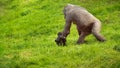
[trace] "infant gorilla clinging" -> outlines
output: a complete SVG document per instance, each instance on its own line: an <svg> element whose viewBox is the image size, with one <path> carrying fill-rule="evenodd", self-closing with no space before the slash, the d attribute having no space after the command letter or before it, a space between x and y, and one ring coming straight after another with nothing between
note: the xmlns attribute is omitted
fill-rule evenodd
<svg viewBox="0 0 120 68"><path fill-rule="evenodd" d="M86 36L90 34L93 34L96 38L97 40L102 42L106 40L105 39L102 35L101 37L100 31L101 27L101 22L95 17L85 9L81 7L76 5L69 4L65 6L63 11L64 13L64 17L66 21L65 26L63 31L58 33L58 36L55 41L58 45L65 45L66 41L66 38L67 36L70 32L70 28L72 23L76 24L77 29L78 31L79 37L77 43L78 44L79 44L83 43Z"/></svg>

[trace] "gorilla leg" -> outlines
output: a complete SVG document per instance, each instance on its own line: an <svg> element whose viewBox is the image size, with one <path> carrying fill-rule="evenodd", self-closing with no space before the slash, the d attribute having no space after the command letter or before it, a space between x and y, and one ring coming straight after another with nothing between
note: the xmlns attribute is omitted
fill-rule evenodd
<svg viewBox="0 0 120 68"><path fill-rule="evenodd" d="M85 43L84 42L84 40L86 36L90 34L90 33L83 32L79 32L81 33L77 42L77 44Z"/></svg>
<svg viewBox="0 0 120 68"><path fill-rule="evenodd" d="M106 40L105 39L100 33L101 25L98 23L94 23L92 30L92 34L96 37L97 40L102 42Z"/></svg>
<svg viewBox="0 0 120 68"><path fill-rule="evenodd" d="M77 30L80 37L81 33L80 28L77 26Z"/></svg>
<svg viewBox="0 0 120 68"><path fill-rule="evenodd" d="M94 31L95 32L92 32L94 36L95 36L98 41L104 42L105 40L105 39L101 34Z"/></svg>

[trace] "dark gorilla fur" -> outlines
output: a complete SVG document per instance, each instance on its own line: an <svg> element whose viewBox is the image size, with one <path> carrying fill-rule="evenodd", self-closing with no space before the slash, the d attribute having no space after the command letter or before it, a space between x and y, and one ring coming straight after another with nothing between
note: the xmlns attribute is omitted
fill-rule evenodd
<svg viewBox="0 0 120 68"><path fill-rule="evenodd" d="M96 38L97 40L102 42L106 40L105 39L100 33L101 27L101 23L99 19L98 19L90 13L85 9L79 6L74 5L70 4L69 4L65 6L63 11L65 20L66 20L65 26L63 31L61 33L60 31L60 35L58 32L58 38L57 36L56 42L58 45L62 45L61 44L65 45L67 35L70 33L70 28L72 23L76 24L77 29L78 31L79 37L77 43L78 44L80 44L84 42L85 37L89 35L89 34L93 34Z"/></svg>
<svg viewBox="0 0 120 68"><path fill-rule="evenodd" d="M57 39L54 41L59 45L66 45L66 39L63 35L62 37L62 33L60 32L59 31Z"/></svg>

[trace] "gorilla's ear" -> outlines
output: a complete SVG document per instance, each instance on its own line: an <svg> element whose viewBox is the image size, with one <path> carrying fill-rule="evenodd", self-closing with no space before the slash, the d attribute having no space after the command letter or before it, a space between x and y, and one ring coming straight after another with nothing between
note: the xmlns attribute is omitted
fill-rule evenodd
<svg viewBox="0 0 120 68"><path fill-rule="evenodd" d="M62 33L62 32L58 32L58 36L63 34Z"/></svg>

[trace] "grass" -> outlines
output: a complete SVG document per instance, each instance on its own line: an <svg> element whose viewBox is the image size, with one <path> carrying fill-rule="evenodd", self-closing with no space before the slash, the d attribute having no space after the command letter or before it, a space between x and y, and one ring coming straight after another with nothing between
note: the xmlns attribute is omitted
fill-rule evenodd
<svg viewBox="0 0 120 68"><path fill-rule="evenodd" d="M85 0L73 0L75 1L69 0L5 0L1 0L0 3L0 68L120 68L120 39L120 27L119 25L120 19L119 20L120 15L120 1L118 0L89 0L91 1ZM55 43L54 41L57 36L58 32L63 30L65 22L62 10L63 10L64 6L69 3L83 6L84 7L90 12L102 21L102 29L101 33L106 37L107 41L103 43L99 42L91 35L86 38L88 42L84 44L78 45L75 44L78 38L77 30L75 25L72 25L70 34L67 38L67 46L63 47L58 47Z"/></svg>

